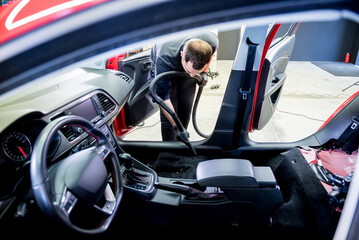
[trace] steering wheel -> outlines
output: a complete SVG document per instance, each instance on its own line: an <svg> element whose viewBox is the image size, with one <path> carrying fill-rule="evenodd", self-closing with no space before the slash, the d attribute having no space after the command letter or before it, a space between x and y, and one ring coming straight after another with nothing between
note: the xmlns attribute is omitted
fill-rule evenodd
<svg viewBox="0 0 359 240"><path fill-rule="evenodd" d="M83 233L92 234L104 232L108 228L114 217L122 197L123 189L121 183L120 164L117 156L111 144L101 130L89 121L81 117L73 116L65 116L54 120L43 129L34 146L30 166L31 183L35 199L41 210L47 215L63 223L74 230ZM80 127L89 135L93 137L98 143L94 146L74 153L51 166L47 167L48 150L52 139L64 125L71 126ZM88 219L96 219L95 222L85 226L81 223ZM77 223L76 219L80 219ZM90 211L91 216L88 215Z"/></svg>

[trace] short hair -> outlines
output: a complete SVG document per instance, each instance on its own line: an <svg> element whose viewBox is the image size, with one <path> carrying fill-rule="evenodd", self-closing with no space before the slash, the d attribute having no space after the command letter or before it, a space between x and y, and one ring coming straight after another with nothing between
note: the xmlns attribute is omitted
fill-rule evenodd
<svg viewBox="0 0 359 240"><path fill-rule="evenodd" d="M193 68L197 70L198 70L202 69L205 65L205 64L209 63L212 55L212 47L205 41L198 39L190 39L185 45L183 50L184 54L184 57L186 62L191 61L193 62Z"/></svg>

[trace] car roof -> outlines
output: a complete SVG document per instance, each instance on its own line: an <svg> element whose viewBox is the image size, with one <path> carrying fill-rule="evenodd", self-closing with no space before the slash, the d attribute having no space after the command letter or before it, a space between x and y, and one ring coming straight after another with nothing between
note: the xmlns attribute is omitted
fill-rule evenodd
<svg viewBox="0 0 359 240"><path fill-rule="evenodd" d="M286 22L300 16L302 21L312 19L316 20L325 19L351 18L358 22L358 4L356 0L332 0L270 1L266 0L246 1L235 1L231 0L217 1L133 1L109 1L95 0L71 1L59 0L52 4L42 0L33 1L23 0L3 7L0 19L0 72L0 94L4 93L43 75L97 55L107 53L109 57L112 50L119 49L138 43L165 35L190 29L203 28L225 23L227 27L231 29L231 24L238 25L241 20L249 24L259 24L269 22L274 20ZM32 20L34 15L42 13L42 17ZM24 10L30 6L34 6L32 10ZM15 25L12 29L3 29ZM42 8L38 6L44 4Z"/></svg>

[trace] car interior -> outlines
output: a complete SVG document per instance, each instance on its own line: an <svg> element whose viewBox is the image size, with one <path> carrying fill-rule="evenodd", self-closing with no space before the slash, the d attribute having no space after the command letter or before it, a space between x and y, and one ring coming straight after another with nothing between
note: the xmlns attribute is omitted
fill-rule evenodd
<svg viewBox="0 0 359 240"><path fill-rule="evenodd" d="M295 35L301 23L292 20L285 36L275 36L281 23L266 20L260 24L250 22L241 35L216 124L212 134L203 140L191 141L185 136L174 142L124 141L123 136L164 107L176 119L180 132L184 131L175 113L165 107L155 92L156 84L167 75L155 76L150 58L150 49L137 52L125 57L116 49L97 66L93 66L94 59L73 66L47 70L46 74L33 75L34 80L0 95L0 144L0 230L17 239L65 238L70 239L99 239L128 236L133 237L191 237L236 236L243 239L269 238L284 239L333 239L345 204L349 186L354 174L355 164L359 143L358 120L359 96L357 92L341 105L315 133L299 141L286 143L256 143L248 137L249 132L262 129L273 116L287 76L286 69L297 40ZM174 37L184 32L174 32L162 38ZM350 175L342 169L350 163Z"/></svg>

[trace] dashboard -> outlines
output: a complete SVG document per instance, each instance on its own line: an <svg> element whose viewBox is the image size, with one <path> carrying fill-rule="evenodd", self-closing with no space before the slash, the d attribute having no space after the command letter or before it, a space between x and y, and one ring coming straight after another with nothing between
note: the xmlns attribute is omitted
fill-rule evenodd
<svg viewBox="0 0 359 240"><path fill-rule="evenodd" d="M131 78L124 74L107 70L83 69L65 81L53 81L49 84L39 84L30 91L9 99L0 102L1 117L6 121L11 122L8 126L4 127L0 134L0 179L2 183L0 189L0 202L8 198L17 190L21 181L29 176L30 161L34 144L43 129L53 120L66 115L74 115L82 117L90 121L102 130L113 145L115 140L111 134L110 125L127 99L134 83ZM53 138L47 155L50 163L95 144L95 139L87 134L82 128L73 126L64 126ZM11 119L15 114L18 119ZM9 105L13 105L10 111ZM7 111L1 111L2 107Z"/></svg>

